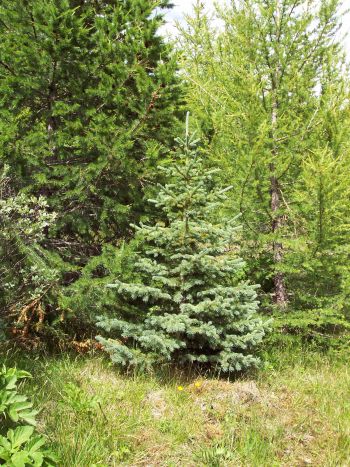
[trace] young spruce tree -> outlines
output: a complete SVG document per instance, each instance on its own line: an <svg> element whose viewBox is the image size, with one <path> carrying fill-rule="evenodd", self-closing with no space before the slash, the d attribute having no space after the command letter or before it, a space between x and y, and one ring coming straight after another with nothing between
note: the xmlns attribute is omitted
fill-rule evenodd
<svg viewBox="0 0 350 467"><path fill-rule="evenodd" d="M258 359L253 353L254 348L264 337L264 324L257 314L256 287L242 280L244 263L238 255L235 241L237 228L235 220L225 223L216 223L215 218L226 196L227 189L217 189L214 179L217 170L206 170L195 148L196 142L189 134L187 121L185 139L177 139L179 146L175 161L169 166L160 168L165 174L168 184L159 187L158 195L151 201L159 212L161 219L154 225L143 225L136 227L140 250L139 257L134 267L135 281L126 283L118 280L108 286L116 290L120 310L114 318L100 317L99 327L112 334L114 339L98 338L114 362L126 365L138 363L145 353L156 358L162 357L166 360L209 364L223 371L239 371L258 363Z"/></svg>

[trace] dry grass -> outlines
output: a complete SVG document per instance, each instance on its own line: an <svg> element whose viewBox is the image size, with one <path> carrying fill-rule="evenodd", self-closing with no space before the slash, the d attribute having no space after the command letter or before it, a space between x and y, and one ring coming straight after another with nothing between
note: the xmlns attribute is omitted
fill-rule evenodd
<svg viewBox="0 0 350 467"><path fill-rule="evenodd" d="M100 358L78 359L61 358L35 362L24 360L21 365L31 370L35 377L31 383L38 403L43 406L40 428L50 437L62 459L61 467L126 466L286 466L290 467L307 465L343 467L350 466L350 373L346 359L337 362L316 354L301 355L286 359L282 353L274 366L260 372L255 378L231 382L223 380L192 378L179 373L172 376L142 375L127 376L119 374ZM67 388L69 381L78 388L73 395Z"/></svg>

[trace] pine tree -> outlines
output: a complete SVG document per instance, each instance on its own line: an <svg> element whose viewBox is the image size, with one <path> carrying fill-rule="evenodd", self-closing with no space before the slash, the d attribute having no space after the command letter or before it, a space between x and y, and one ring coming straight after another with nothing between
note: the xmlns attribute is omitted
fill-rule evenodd
<svg viewBox="0 0 350 467"><path fill-rule="evenodd" d="M125 282L119 279L109 285L117 294L118 312L115 317L101 317L98 325L112 335L115 339L98 338L115 362L125 364L138 362L144 353L170 360L193 362L211 365L224 371L238 371L257 364L259 359L253 354L254 347L261 342L264 335L264 324L257 314L256 287L243 281L244 263L238 254L236 220L224 223L215 220L229 189L218 189L215 183L216 169L206 170L196 148L196 139L189 135L187 122L185 139L178 139L179 149L172 164L160 168L164 173L168 184L159 187L158 195L152 202L160 215L160 220L154 225L141 225L135 229L140 251L134 270L134 281Z"/></svg>
<svg viewBox="0 0 350 467"><path fill-rule="evenodd" d="M74 256L77 261L84 261L90 254L100 251L101 243L120 237L128 233L129 222L137 220L143 211L144 190L150 180L154 179L157 162L173 138L173 130L177 122L176 113L181 97L176 76L176 64L170 47L157 32L162 22L161 8L167 6L168 1L156 2L152 0L27 0L3 0L0 6L0 160L10 165L12 179L16 178L18 186L36 195L44 195L49 199L50 205L58 214L56 235L51 243L67 258Z"/></svg>

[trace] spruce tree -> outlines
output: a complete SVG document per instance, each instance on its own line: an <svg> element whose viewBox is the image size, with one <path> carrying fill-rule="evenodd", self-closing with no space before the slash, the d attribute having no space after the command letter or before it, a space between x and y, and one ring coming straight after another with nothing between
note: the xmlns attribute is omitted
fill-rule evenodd
<svg viewBox="0 0 350 467"><path fill-rule="evenodd" d="M162 20L161 9L167 6L168 1L140 0L3 0L0 7L0 160L10 165L12 178L17 180L18 187L35 194L48 197L52 209L58 213L56 235L51 243L69 258L74 257L78 262L100 251L101 243L119 238L128 233L129 222L137 220L143 211L144 188L155 176L157 162L173 138L173 130L177 123L176 113L181 97L176 76L176 64L169 46L157 32Z"/></svg>
<svg viewBox="0 0 350 467"><path fill-rule="evenodd" d="M99 341L110 354L113 361L122 364L134 364L140 361L144 354L150 354L155 358L184 362L197 362L211 365L223 371L238 371L257 364L259 359L254 355L254 348L264 337L264 324L257 314L256 286L243 281L244 263L238 254L236 218L228 222L216 221L228 189L218 189L215 182L217 169L207 170L196 148L197 141L189 135L187 122L185 139L178 139L179 149L170 165L160 167L168 183L160 187L155 200L150 200L159 213L159 220L153 225L142 224L136 228L136 236L139 246L139 255L133 270L133 280L125 282L120 278L108 287L115 289L118 312L112 317L100 317L98 325L113 337L112 338L98 337Z"/></svg>

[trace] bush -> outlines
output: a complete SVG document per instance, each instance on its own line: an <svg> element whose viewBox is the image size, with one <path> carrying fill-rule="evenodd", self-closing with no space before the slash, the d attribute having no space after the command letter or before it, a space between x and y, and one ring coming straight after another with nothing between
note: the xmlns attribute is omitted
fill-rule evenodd
<svg viewBox="0 0 350 467"><path fill-rule="evenodd" d="M47 230L53 223L56 214L49 212L45 198L41 197L28 196L22 193L14 195L6 166L0 174L0 310L2 317L0 324L1 328L11 327L14 334L20 333L25 336L32 324L39 329L43 323L46 310L43 304L48 302L48 298L57 285L59 274L53 263L53 257L41 245Z"/></svg>

